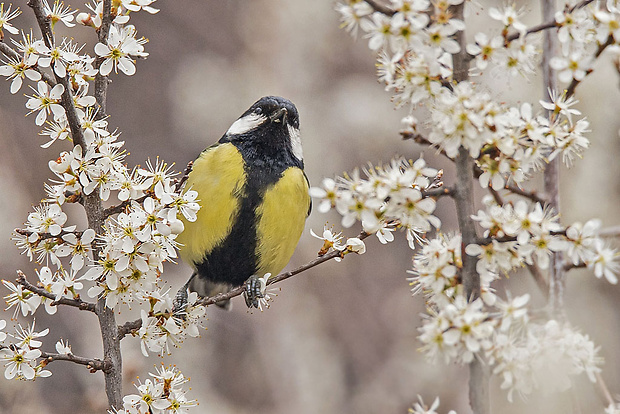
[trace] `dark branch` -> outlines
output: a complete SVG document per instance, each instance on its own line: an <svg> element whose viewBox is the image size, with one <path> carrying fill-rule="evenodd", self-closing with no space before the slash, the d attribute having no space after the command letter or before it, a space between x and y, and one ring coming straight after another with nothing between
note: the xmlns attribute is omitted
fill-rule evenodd
<svg viewBox="0 0 620 414"><path fill-rule="evenodd" d="M81 310L84 310L96 313L96 308L94 303L86 302L80 299L61 298L57 300L55 295L40 287L33 285L27 281L25 274L21 271L17 270L18 275L17 282L29 291L35 294L52 300L52 306L65 305L75 307Z"/></svg>
<svg viewBox="0 0 620 414"><path fill-rule="evenodd" d="M83 232L80 231L76 232L66 231L62 230L58 235L53 235L49 233L37 233L40 240L43 240L53 238L61 238L66 235L70 234L74 234L78 238L82 237ZM32 235L33 233L32 231L16 228L18 229L14 229L14 232L21 235L28 236Z"/></svg>
<svg viewBox="0 0 620 414"><path fill-rule="evenodd" d="M526 31L525 35L533 34L541 31L557 27L555 20L539 24L530 28ZM571 13L576 10L584 7L593 2L593 0L584 0L569 9L568 12ZM511 34L506 37L506 41L510 42L519 38L521 34L517 32Z"/></svg>
<svg viewBox="0 0 620 414"><path fill-rule="evenodd" d="M268 279L267 285L269 285L280 282L314 267L337 257L345 257L346 251L344 252L333 250L289 272L283 272L275 276ZM218 302L230 299L240 295L244 292L245 288L243 285L230 291L205 298L203 298L196 302L197 305L207 306L212 305ZM118 337L121 339L127 335L133 333L141 328L142 322L141 318L136 320L129 321L118 327ZM362 241L371 235L362 231L358 236Z"/></svg>
<svg viewBox="0 0 620 414"><path fill-rule="evenodd" d="M107 367L105 362L99 359L95 358L87 358L74 355L70 353L68 354L64 354L50 353L42 352L41 356L47 363L55 361L68 361L83 365L87 367L92 374L99 370L103 371L107 371Z"/></svg>

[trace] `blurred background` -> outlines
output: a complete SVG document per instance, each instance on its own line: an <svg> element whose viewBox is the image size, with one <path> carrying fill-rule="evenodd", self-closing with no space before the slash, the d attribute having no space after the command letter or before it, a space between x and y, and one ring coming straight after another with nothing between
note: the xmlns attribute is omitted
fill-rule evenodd
<svg viewBox="0 0 620 414"><path fill-rule="evenodd" d="M158 156L182 169L204 148L217 140L244 110L262 95L281 95L295 102L300 112L306 171L312 184L370 162L387 162L397 154L416 159L422 151L430 166L445 169L445 183L454 182L453 166L430 149L400 139L398 132L405 112L394 110L390 96L376 80L374 58L364 38L355 40L340 28L332 0L300 2L281 0L186 0L182 2L156 2L161 13L131 15L139 34L148 38L149 59L138 62L136 76L113 75L107 99L111 127L120 129L128 151L127 163L132 166ZM429 365L418 351L417 330L424 307L423 297L412 297L406 280L412 254L402 233L392 245L384 246L370 237L366 254L322 265L278 285L282 290L268 311L249 313L238 297L231 312L208 308L207 329L199 339L189 340L170 357L142 357L137 339L124 339L125 394L133 393L136 375L145 380L156 365L175 363L191 380L189 397L201 401L195 413L404 413L420 393L429 405L437 395L441 398L441 412L469 413L467 391L468 369L452 365ZM609 58L602 57L595 70L578 89L579 107L591 122L591 147L572 169L562 169L562 223L600 217L606 226L620 223L619 198L618 77ZM0 278L14 280L16 268L35 278L34 266L12 246L11 233L44 196L43 182L52 177L46 162L70 147L66 141L44 150L32 117L25 118L25 87L13 97L6 82L0 89ZM69 363L54 362L52 378L29 383L0 380L0 413L102 413L107 405L101 376ZM620 392L620 289L584 271L569 272L566 302L569 319L597 342L606 361L603 374L613 394ZM584 412L602 412L603 400L597 387L582 379L571 392L545 396L535 395L509 403L496 380L490 388L495 413L566 413L574 402ZM58 338L68 340L77 355L101 357L99 329L92 315L61 307L56 318L37 312L37 328L51 327L43 349L51 351ZM480 79L492 94L508 102L537 101L544 96L539 77L509 79L497 70ZM322 243L309 235L310 227L319 234L327 220L339 228L338 216L313 211L289 269L314 259ZM535 308L545 304L528 274L517 274L497 285L499 293L506 288L516 295L530 290ZM182 263L167 265L164 278L174 291L185 282L191 270ZM438 212L445 232L456 229L452 200L439 200ZM69 32L56 29L88 44L91 51L96 40L93 32L80 27ZM471 27L487 27L485 12L474 6L467 17ZM84 212L72 205L65 209L77 227L85 225ZM527 24L538 23L538 2L517 1L518 5L533 11ZM13 22L24 30L34 24L24 2L25 13ZM355 226L344 233L351 238L359 232ZM11 312L0 312L0 318L9 320Z"/></svg>

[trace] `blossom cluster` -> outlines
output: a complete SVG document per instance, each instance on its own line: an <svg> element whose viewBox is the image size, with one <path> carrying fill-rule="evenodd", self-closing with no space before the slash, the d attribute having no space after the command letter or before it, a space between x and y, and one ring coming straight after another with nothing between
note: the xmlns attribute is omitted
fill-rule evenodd
<svg viewBox="0 0 620 414"><path fill-rule="evenodd" d="M347 175L335 179L325 178L319 187L312 187L309 194L320 200L318 208L319 212L326 212L333 208L342 216L342 225L347 228L352 226L356 221L360 221L364 232L373 233L384 243L395 239L392 233L397 226L406 229L409 245L413 250L417 234L427 232L440 226L440 221L434 214L436 202L433 198L425 196L423 192L440 185L441 172L426 165L425 159L421 158L413 162L397 157L389 165L364 168L365 179L361 177L358 169Z"/></svg>
<svg viewBox="0 0 620 414"><path fill-rule="evenodd" d="M616 1L609 1L599 4L594 3L587 7L568 7L555 13L555 23L558 28L557 32L561 47L559 56L552 58L550 64L558 73L559 80L565 83L578 82L584 79L587 74L593 70L595 59L607 45L620 42L620 8Z"/></svg>
<svg viewBox="0 0 620 414"><path fill-rule="evenodd" d="M550 119L536 114L532 104L525 103L518 107L498 103L480 86L468 81L453 83L452 57L462 49L454 39L455 34L464 29L463 21L454 18L449 8L462 1L432 2L421 0L393 1L389 4L394 13L389 15L375 10L365 1L352 1L336 6L342 17L343 27L356 34L359 27L369 39L369 47L378 53L379 80L386 84L386 90L394 91L393 99L397 106L408 106L411 111L419 104L423 104L430 113L428 141L444 150L453 159L461 146L467 149L480 168L479 181L483 187L503 188L510 179L519 184L534 171L541 170L545 163L560 154L567 166L589 146L589 140L585 137L590 123L585 118L574 121L570 115L579 113L571 107L577 101L552 91L552 102L541 102L541 107L556 114ZM490 38L484 33L476 33L475 42L467 45L467 53L473 58L478 69L484 71L490 62L503 69L502 73L521 74L532 73L536 65L537 41L534 36L526 36L526 26L519 21L521 13L511 4L500 8L490 7L489 16L501 24L497 36ZM418 122L411 112L403 121L409 133L418 133ZM566 17L566 22L558 24L559 33L564 33L570 20L566 10L557 14ZM594 8L576 8L572 14L591 16ZM582 23L578 33L586 32ZM609 16L603 10L598 15ZM608 8L616 10L612 5L608 4Z"/></svg>
<svg viewBox="0 0 620 414"><path fill-rule="evenodd" d="M38 361L42 354L40 348L43 344L38 338L45 337L49 332L49 328L39 332L35 331L35 322L25 328L18 324L13 335L1 331L7 326L6 321L0 319L0 363L4 363L5 368L3 376L7 379L33 380L39 377L47 377L51 376L51 372L45 369L45 361ZM14 340L9 344L7 340L10 335Z"/></svg>
<svg viewBox="0 0 620 414"><path fill-rule="evenodd" d="M125 162L126 153L119 132L109 127L109 119L101 114L97 100L90 94L95 76L109 76L112 71L132 75L136 72L135 58L146 58L145 38L138 38L135 27L128 24L130 13L139 11L158 12L152 6L153 0L121 0L112 7L112 22L107 39L96 44L92 55L85 52L86 48L68 37L58 41L22 32L21 40L11 39L15 53L6 53L0 74L9 80L11 93L16 94L26 81L36 82L25 106L35 116L34 123L44 129L39 133L48 139L40 146L47 148L62 141L72 146L48 164L55 178L46 183L46 199L29 214L23 228L17 230L13 240L30 260L40 264L36 285L50 294L46 296L33 293L21 284L3 280L3 284L10 292L4 297L9 307L23 315L34 314L42 304L50 315L56 312L56 302L65 298L79 303L86 296L105 300L106 306L113 309L137 302L142 314L142 327L133 334L140 338L143 352L167 353L188 336L198 336L201 318L205 315L204 307L195 306L196 297L183 309L173 309L172 297L160 278L165 263L177 258L177 235L184 230L184 221L194 221L199 207L196 192L183 186L170 166L161 160L147 161L144 167L128 168ZM63 210L67 203L86 203L94 197L102 201L116 200L118 204L101 211L102 229L99 234L92 228L77 230ZM69 28L74 25L74 12L60 0L55 0L51 6L44 0L42 5L53 29L59 21ZM78 23L98 29L102 23L103 1L95 1L87 6L92 13L80 13L75 18ZM10 22L21 12L0 5L0 28L13 35L20 33ZM21 377L32 379L32 370L27 370Z"/></svg>
<svg viewBox="0 0 620 414"><path fill-rule="evenodd" d="M472 362L474 358L485 358L492 370L502 381L501 388L508 391L507 397L512 402L514 391L523 396L543 388L547 391L562 391L571 387L573 378L585 373L592 382L596 381L595 374L599 372L602 359L598 354L598 349L587 335L583 335L568 324L552 320L545 322L532 322L526 306L531 298L527 294L505 301L495 296L492 305L481 298L468 302L462 293L451 299L444 297L442 306L437 306L437 302L430 303L429 313L424 317L418 338L423 344L421 349L430 362L444 361L464 364Z"/></svg>
<svg viewBox="0 0 620 414"><path fill-rule="evenodd" d="M189 379L184 376L177 367L162 367L156 369L156 374L151 373L149 378L142 382L135 384L138 394L131 394L123 397L123 409L107 411L111 414L164 414L185 413L190 408L198 405L197 401L188 399L186 395L188 391L185 386Z"/></svg>
<svg viewBox="0 0 620 414"><path fill-rule="evenodd" d="M617 275L620 271L620 264L617 260L618 254L616 250L608 245L598 234L602 222L595 219L582 224L577 222L564 229L560 226L557 215L549 208L543 208L539 202L531 205L522 200L513 204L509 203L499 206L490 197L486 197L486 210L480 210L472 218L484 229L484 236L490 240L487 244L471 244L466 247L467 254L478 257L477 270L481 275L502 273L506 273L523 265L536 263L541 269L548 269L552 252L564 252L574 265L584 265L593 270L597 278L605 277L611 284L618 283Z"/></svg>

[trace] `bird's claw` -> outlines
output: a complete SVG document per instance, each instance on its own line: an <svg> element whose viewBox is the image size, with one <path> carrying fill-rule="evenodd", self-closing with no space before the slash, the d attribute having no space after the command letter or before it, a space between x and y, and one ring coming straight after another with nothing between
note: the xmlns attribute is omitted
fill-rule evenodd
<svg viewBox="0 0 620 414"><path fill-rule="evenodd" d="M259 300L265 297L264 292L262 288L260 278L256 275L251 275L246 281L244 285L244 289L243 293L246 304L248 308L259 308Z"/></svg>
<svg viewBox="0 0 620 414"><path fill-rule="evenodd" d="M185 318L185 310L188 304L188 285L187 283L179 289L175 296L173 303L173 307L172 312L179 317L184 320Z"/></svg>

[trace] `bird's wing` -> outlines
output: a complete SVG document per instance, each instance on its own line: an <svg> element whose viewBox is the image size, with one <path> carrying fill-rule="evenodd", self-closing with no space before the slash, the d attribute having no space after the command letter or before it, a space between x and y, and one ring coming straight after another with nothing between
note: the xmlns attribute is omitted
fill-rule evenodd
<svg viewBox="0 0 620 414"><path fill-rule="evenodd" d="M270 272L275 275L287 264L294 251L303 230L310 204L310 198L308 188L308 182L303 171L297 167L289 167L283 173L280 179L265 191L262 204L257 208L257 234L258 272L261 276L265 273Z"/></svg>
<svg viewBox="0 0 620 414"><path fill-rule="evenodd" d="M185 221L185 229L176 240L183 245L180 252L181 256L186 263L197 264L217 245L223 241L230 232L240 206L240 198L247 179L242 155L232 143L225 143L212 146L203 151L194 164L184 188L197 191L201 207L197 214L197 219L194 223Z"/></svg>

